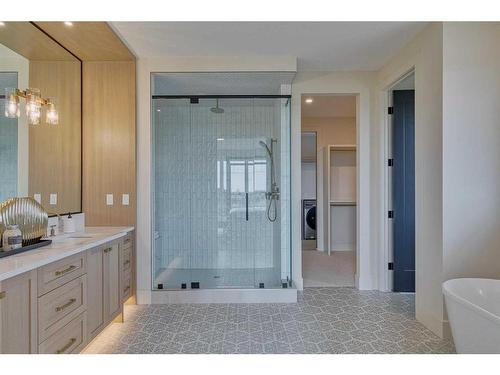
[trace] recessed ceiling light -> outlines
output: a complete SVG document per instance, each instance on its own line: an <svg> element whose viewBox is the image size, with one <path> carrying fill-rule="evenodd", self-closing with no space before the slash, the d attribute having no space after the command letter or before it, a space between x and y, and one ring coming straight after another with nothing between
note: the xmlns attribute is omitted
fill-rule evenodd
<svg viewBox="0 0 500 375"><path fill-rule="evenodd" d="M305 103L309 104L313 103L313 99L311 98L306 98L305 101Z"/></svg>
<svg viewBox="0 0 500 375"><path fill-rule="evenodd" d="M67 26L73 26L73 22L67 21L66 21L63 23Z"/></svg>
<svg viewBox="0 0 500 375"><path fill-rule="evenodd" d="M217 141L224 141L224 138L217 138Z"/></svg>
<svg viewBox="0 0 500 375"><path fill-rule="evenodd" d="M156 110L157 112L161 112L161 110L159 109Z"/></svg>

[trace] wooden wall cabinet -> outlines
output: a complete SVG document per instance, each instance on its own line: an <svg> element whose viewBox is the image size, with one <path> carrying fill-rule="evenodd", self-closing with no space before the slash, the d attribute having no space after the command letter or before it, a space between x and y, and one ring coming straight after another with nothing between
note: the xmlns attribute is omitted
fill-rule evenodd
<svg viewBox="0 0 500 375"><path fill-rule="evenodd" d="M34 270L0 282L0 353L9 354L37 353L37 271Z"/></svg>

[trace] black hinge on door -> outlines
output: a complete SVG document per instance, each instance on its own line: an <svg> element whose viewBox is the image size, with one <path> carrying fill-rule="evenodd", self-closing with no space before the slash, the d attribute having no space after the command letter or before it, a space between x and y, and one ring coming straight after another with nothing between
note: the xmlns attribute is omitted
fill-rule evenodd
<svg viewBox="0 0 500 375"><path fill-rule="evenodd" d="M190 100L190 104L199 104L199 98L195 97L191 97Z"/></svg>
<svg viewBox="0 0 500 375"><path fill-rule="evenodd" d="M388 218L390 219L394 218L394 212L395 211L391 210L389 211L388 212Z"/></svg>
<svg viewBox="0 0 500 375"><path fill-rule="evenodd" d="M394 107L390 106L392 107L388 107L388 114L391 115L394 113Z"/></svg>
<svg viewBox="0 0 500 375"><path fill-rule="evenodd" d="M393 158L389 158L388 161L388 166L391 167L394 165L394 160Z"/></svg>
<svg viewBox="0 0 500 375"><path fill-rule="evenodd" d="M393 262L389 262L388 265L388 270L394 270L394 264Z"/></svg>

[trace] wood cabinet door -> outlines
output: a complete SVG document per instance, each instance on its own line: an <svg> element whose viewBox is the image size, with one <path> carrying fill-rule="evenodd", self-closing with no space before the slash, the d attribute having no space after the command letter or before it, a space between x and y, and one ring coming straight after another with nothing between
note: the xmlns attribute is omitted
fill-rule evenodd
<svg viewBox="0 0 500 375"><path fill-rule="evenodd" d="M37 352L37 272L34 270L0 282L0 353L9 354L28 354Z"/></svg>
<svg viewBox="0 0 500 375"><path fill-rule="evenodd" d="M105 321L109 321L116 317L121 311L121 303L120 276L121 276L120 269L121 268L118 242L114 242L104 246L103 252L104 252L104 298L104 303Z"/></svg>
<svg viewBox="0 0 500 375"><path fill-rule="evenodd" d="M92 249L87 252L87 328L88 336L91 340L98 333L104 324L105 320L104 303L104 271L103 267L104 261L104 254L102 246Z"/></svg>

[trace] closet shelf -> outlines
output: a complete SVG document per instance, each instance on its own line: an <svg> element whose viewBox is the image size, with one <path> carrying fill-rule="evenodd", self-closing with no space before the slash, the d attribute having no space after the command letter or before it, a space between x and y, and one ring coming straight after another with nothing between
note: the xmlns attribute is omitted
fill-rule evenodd
<svg viewBox="0 0 500 375"><path fill-rule="evenodd" d="M301 162L304 163L316 163L316 158L313 158L305 157L301 159Z"/></svg>
<svg viewBox="0 0 500 375"><path fill-rule="evenodd" d="M330 206L356 206L356 201L330 201Z"/></svg>

